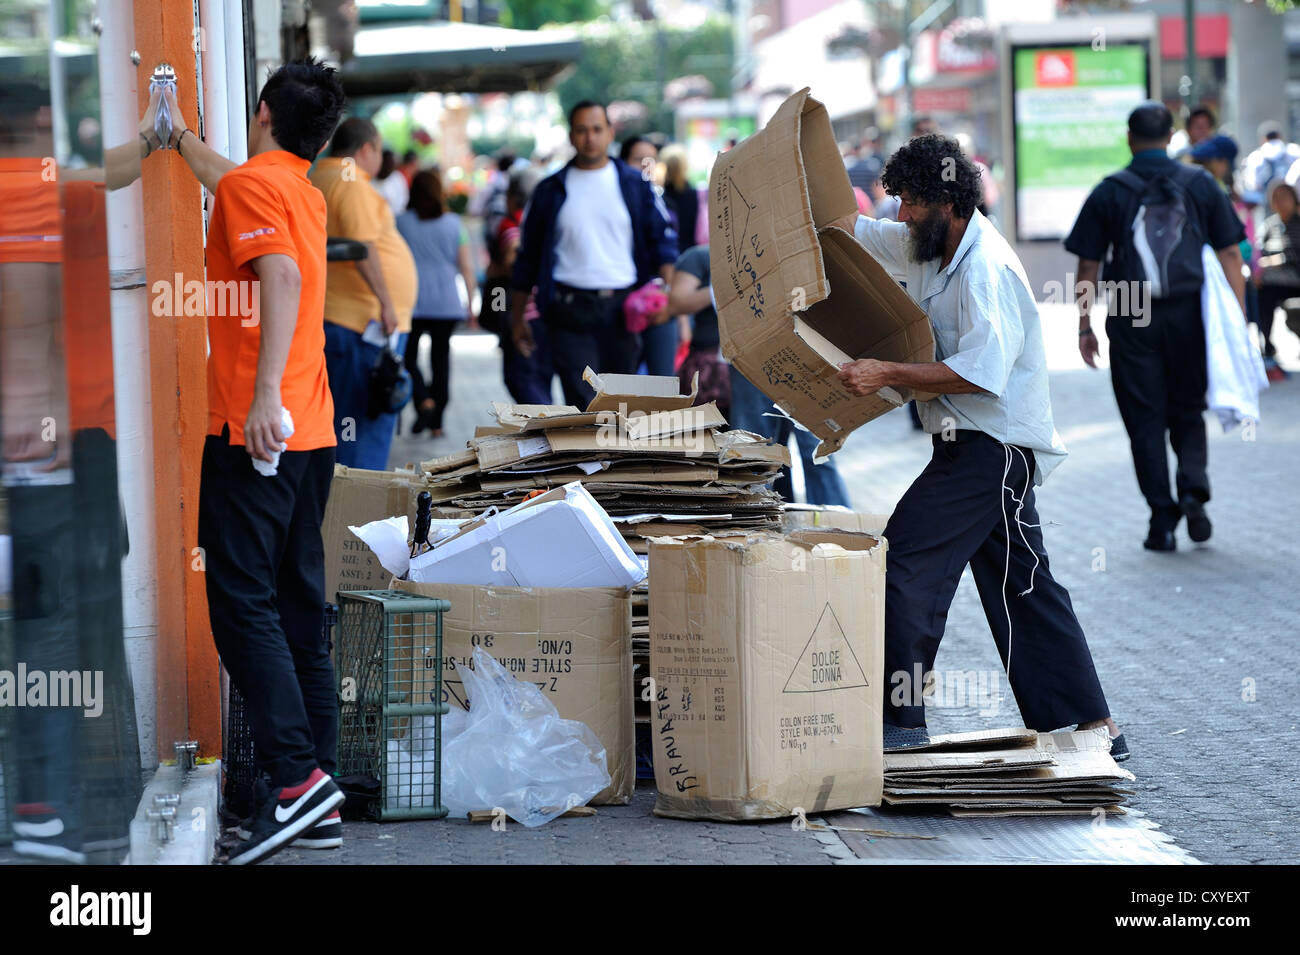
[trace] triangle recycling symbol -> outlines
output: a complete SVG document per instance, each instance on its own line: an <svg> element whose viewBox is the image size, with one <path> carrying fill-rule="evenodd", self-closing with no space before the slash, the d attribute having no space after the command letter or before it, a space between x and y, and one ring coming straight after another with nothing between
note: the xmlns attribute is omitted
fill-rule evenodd
<svg viewBox="0 0 1300 955"><path fill-rule="evenodd" d="M810 693L832 690L866 687L870 684L833 609L827 602L783 689L783 693Z"/></svg>

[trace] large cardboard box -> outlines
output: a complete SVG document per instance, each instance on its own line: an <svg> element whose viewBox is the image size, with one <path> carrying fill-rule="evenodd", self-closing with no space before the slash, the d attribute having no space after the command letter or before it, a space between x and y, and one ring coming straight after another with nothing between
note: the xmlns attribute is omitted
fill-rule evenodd
<svg viewBox="0 0 1300 955"><path fill-rule="evenodd" d="M349 525L358 526L377 520L404 515L408 518L408 527L414 527L415 503L419 488L414 485L415 475L402 471L372 471L336 465L321 530L325 557L325 591L327 601L334 602L338 591L382 589L387 587L392 576L366 544L348 529Z"/></svg>
<svg viewBox="0 0 1300 955"><path fill-rule="evenodd" d="M711 267L724 356L779 407L822 439L819 456L835 452L854 429L915 396L902 389L887 389L869 398L854 397L836 378L840 362L867 357L898 362L933 361L934 341L928 319L902 288L850 234L829 223L857 213L857 207L826 109L804 89L787 98L764 129L717 158L710 177Z"/></svg>
<svg viewBox="0 0 1300 955"><path fill-rule="evenodd" d="M562 717L584 722L604 744L611 785L591 800L593 804L628 804L635 788L635 767L631 649L632 611L630 594L620 588L528 588L417 583L393 580L392 587L449 601L452 609L443 617L444 697L452 705L465 706L465 692L457 671L469 666L473 648L480 645L519 679L532 681L548 695ZM432 684L423 674L425 667L413 667L413 694L424 694Z"/></svg>
<svg viewBox="0 0 1300 955"><path fill-rule="evenodd" d="M881 538L845 531L808 529L789 534L653 538L650 550L650 659L655 699L651 713L658 815L694 819L751 820L879 804L882 790L883 619L886 542Z"/></svg>

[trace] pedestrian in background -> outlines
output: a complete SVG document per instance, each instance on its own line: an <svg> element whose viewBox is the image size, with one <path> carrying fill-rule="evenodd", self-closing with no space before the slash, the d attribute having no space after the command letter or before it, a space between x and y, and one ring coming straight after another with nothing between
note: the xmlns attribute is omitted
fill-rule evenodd
<svg viewBox="0 0 1300 955"><path fill-rule="evenodd" d="M409 199L409 184L403 174L398 170L394 152L386 147L382 153L381 166L375 178L375 187L389 204L394 216L398 216L406 210Z"/></svg>
<svg viewBox="0 0 1300 955"><path fill-rule="evenodd" d="M689 340L689 319L684 316L676 316L665 322L647 327L641 334L641 349L637 365L644 365L646 373L651 375L670 376L675 374L677 352L681 342ZM683 230L674 210L664 197L664 183L666 179L666 167L659 162L659 149L653 141L643 136L632 136L624 141L620 150L620 160L641 173L661 200L663 214L667 216L679 239L679 249L687 240L680 237L694 234ZM684 326L687 330L683 336Z"/></svg>
<svg viewBox="0 0 1300 955"><path fill-rule="evenodd" d="M688 180L688 160L685 148L680 144L670 144L659 153L664 174L662 198L677 231L679 248L686 249L693 245L699 228L700 208L699 192ZM674 312L670 304L670 313L677 317L669 325L676 324L675 355L680 353L684 345L693 350L697 347L693 337L698 324L696 313ZM689 349L685 360L691 360ZM708 288L707 276L703 287ZM713 324L716 330L716 315Z"/></svg>
<svg viewBox="0 0 1300 955"><path fill-rule="evenodd" d="M682 145L675 143L665 147L660 154L664 170L662 196L665 206L674 217L680 246L685 249L693 245L697 230L700 204L697 189L689 182L687 153Z"/></svg>
<svg viewBox="0 0 1300 955"><path fill-rule="evenodd" d="M1213 135L1199 140L1186 156L1195 164L1203 167L1214 179L1230 202L1244 229L1245 237L1239 244L1243 260L1247 264L1253 277L1257 271L1258 250L1255 244L1256 237L1255 218L1235 188L1233 172L1238 151L1235 141L1226 135ZM1272 348L1267 330L1271 327L1272 315L1268 316L1267 326L1262 322L1259 310L1259 297L1256 283L1252 281L1245 284L1246 316L1248 323L1257 325L1261 329L1265 361L1270 373L1277 373L1276 365L1272 358Z"/></svg>
<svg viewBox="0 0 1300 955"><path fill-rule="evenodd" d="M414 149L409 149L404 152L400 162L397 167L398 172L403 176L407 183L408 189L415 175L419 170L420 166L419 155Z"/></svg>
<svg viewBox="0 0 1300 955"><path fill-rule="evenodd" d="M880 151L880 137L877 127L869 127L863 134L858 148L856 161L849 165L847 170L851 185L870 196L878 183L886 161Z"/></svg>
<svg viewBox="0 0 1300 955"><path fill-rule="evenodd" d="M1283 181L1272 183L1268 195L1268 203L1272 213L1265 219L1260 247L1259 267L1254 277L1259 297L1259 321L1265 344L1265 356L1274 358L1276 350L1269 338L1274 319L1274 312L1289 299L1300 298L1300 205L1297 200L1297 189ZM1300 324L1287 319L1288 327L1300 335Z"/></svg>
<svg viewBox="0 0 1300 955"><path fill-rule="evenodd" d="M397 219L397 229L410 248L415 261L418 292L413 312L411 334L405 346L405 365L412 377L412 395L416 412L412 434L428 429L434 438L443 437L443 421L450 394L450 342L457 323L464 318L471 328L478 327L472 308L463 304L456 280L458 274L462 277L469 302L473 301L476 285L467 230L459 217L447 209L440 174L433 169L417 173L412 183L410 208ZM421 341L426 335L430 341L432 378L427 382L419 366L418 358Z"/></svg>
<svg viewBox="0 0 1300 955"><path fill-rule="evenodd" d="M1196 146L1213 137L1216 133L1217 123L1214 113L1208 107L1201 105L1191 111L1188 115L1183 129L1173 134L1168 151L1171 158L1186 160Z"/></svg>
<svg viewBox="0 0 1300 955"><path fill-rule="evenodd" d="M925 114L914 117L911 124L910 133L912 138L927 135L934 135L940 133L940 127L938 122L932 117Z"/></svg>
<svg viewBox="0 0 1300 955"><path fill-rule="evenodd" d="M1283 138L1280 125L1273 121L1267 121L1259 125L1258 133L1261 145L1246 158L1242 170L1242 195L1246 202L1263 210L1262 216L1267 214L1266 208L1268 188L1275 181L1287 181L1294 185L1300 175L1300 146Z"/></svg>
<svg viewBox="0 0 1300 955"><path fill-rule="evenodd" d="M709 249L707 245L696 245L686 250L677 259L669 292L669 311L691 322L688 352L677 372L683 391L688 391L697 372L699 376L699 390L696 403L716 402L723 416L730 421L731 392L729 366L720 354L720 333L711 290Z"/></svg>
<svg viewBox="0 0 1300 955"><path fill-rule="evenodd" d="M417 292L416 266L408 246L397 231L392 210L371 183L382 161L382 143L376 127L368 120L354 116L341 123L332 140L330 156L317 162L310 174L311 182L324 194L328 209L328 235L356 240L367 246L366 259L329 262L325 306L326 358L334 404L339 464L374 470L386 470L398 411L382 407L372 417L371 378L388 351L402 356Z"/></svg>
<svg viewBox="0 0 1300 955"><path fill-rule="evenodd" d="M660 200L638 170L608 155L614 137L604 105L584 100L569 112L570 141L577 154L560 170L538 184L523 224L523 234L512 276L511 321L513 340L525 358L533 354L536 344L523 312L533 290L550 338L552 359L567 403L585 408L595 393L582 377L587 366L599 372L634 373L640 348L640 334L629 329L623 307L629 293L657 277L667 286L677 254L677 238ZM648 317L651 326L669 320L667 304Z"/></svg>
<svg viewBox="0 0 1300 955"><path fill-rule="evenodd" d="M620 147L619 157L621 161L634 168L649 182L655 183L657 179L657 166L659 150L653 141L643 136L635 135L629 137L623 141Z"/></svg>
<svg viewBox="0 0 1300 955"><path fill-rule="evenodd" d="M1238 244L1246 234L1227 197L1204 170L1171 160L1167 154L1173 117L1163 104L1149 101L1132 111L1128 119L1128 142L1133 160L1124 170L1103 180L1088 196L1064 245L1078 257L1079 337L1082 358L1094 368L1099 346L1091 327L1090 307L1095 298L1100 262L1107 260L1105 280L1127 291L1127 310L1110 301L1106 321L1112 384L1119 410L1130 439L1138 484L1152 512L1144 547L1156 551L1176 550L1174 531L1184 516L1193 542L1209 540L1212 528L1204 506L1210 500L1206 427L1202 415L1206 407L1207 361L1201 302L1203 244L1210 244L1245 313L1243 262ZM1177 458L1176 499L1170 492L1165 435ZM1181 242L1172 246L1160 244L1160 236L1179 215ZM1140 214L1150 227L1134 226ZM1140 251L1134 238L1140 237L1145 248Z"/></svg>
<svg viewBox="0 0 1300 955"><path fill-rule="evenodd" d="M502 150L495 158L488 173L488 181L476 197L472 213L482 219L484 243L490 253L502 219L506 213L506 192L508 187L510 172L517 160L515 153L509 150Z"/></svg>
<svg viewBox="0 0 1300 955"><path fill-rule="evenodd" d="M552 379L554 375L546 326L540 322L534 295L530 295L524 309L524 320L528 325L534 344L534 351L528 356L523 355L514 343L508 321L508 289L521 238L523 214L543 173L538 167L528 166L512 172L507 190L507 211L499 226L494 243L495 251L484 292L480 314L480 324L498 333L503 354L503 379L512 399L519 404L552 404ZM483 319L491 316L492 326Z"/></svg>

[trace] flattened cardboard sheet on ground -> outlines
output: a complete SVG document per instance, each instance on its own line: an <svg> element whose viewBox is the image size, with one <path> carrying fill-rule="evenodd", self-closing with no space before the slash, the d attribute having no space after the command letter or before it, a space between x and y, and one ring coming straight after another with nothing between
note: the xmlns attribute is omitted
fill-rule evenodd
<svg viewBox="0 0 1300 955"><path fill-rule="evenodd" d="M959 808L1039 808L1116 805L1124 802L1123 798L1108 793L1100 794L1081 794L1072 800L1052 795L1023 796L1015 794L1003 794L996 796L968 795L902 794L892 790L885 790L883 800L889 805L944 805Z"/></svg>
<svg viewBox="0 0 1300 955"><path fill-rule="evenodd" d="M936 797L943 796L950 800L960 797L1006 797L1024 798L1041 796L1052 799L1069 800L1076 798L1094 799L1100 794L1106 794L1113 803L1117 797L1133 795L1133 790L1115 788L1110 785L1095 785L1087 782L1075 781L1049 786L1035 786L1032 791L1017 792L1009 785L997 786L980 781L967 784L935 786L920 786L913 788L893 786L887 790L890 795L898 797L919 796Z"/></svg>
<svg viewBox="0 0 1300 955"><path fill-rule="evenodd" d="M850 234L830 224L859 212L826 108L804 89L786 99L764 129L717 157L708 183L711 224L710 256L723 355L780 408L820 438L819 457L837 451L851 431L913 397L902 389L888 389L866 399L852 395L836 378L840 362L866 357L903 362L933 361L934 341L928 318L870 254Z"/></svg>
<svg viewBox="0 0 1300 955"><path fill-rule="evenodd" d="M907 752L920 752L961 750L997 747L1033 747L1040 734L1033 730L1021 727L981 730L931 736L928 744L910 747ZM878 517L868 521L880 522ZM833 523L827 526L838 526Z"/></svg>
<svg viewBox="0 0 1300 955"><path fill-rule="evenodd" d="M1010 771L1052 766L1053 756L1031 748L1008 750L957 752L912 752L886 753L884 757L886 778L913 773L927 773L935 775L950 773L964 773L968 774Z"/></svg>
<svg viewBox="0 0 1300 955"><path fill-rule="evenodd" d="M984 817L1009 817L1054 815L1085 816L1095 817L1099 811L1109 815L1125 815L1126 811L1119 805L1102 807L1074 806L999 809L959 807L948 807L948 812L955 817L971 818Z"/></svg>
<svg viewBox="0 0 1300 955"><path fill-rule="evenodd" d="M1075 786L1083 784L1108 784L1120 781L1132 781L1137 777L1115 763L1105 749L1084 747L1092 745L1091 734L1055 734L1045 743L1046 734L1039 735L1041 746L1078 745L1078 749L1049 751L1038 747L980 753L908 753L886 755L886 788L969 786L973 785L1031 790L1054 786ZM1002 757L991 764L985 761L990 757Z"/></svg>
<svg viewBox="0 0 1300 955"><path fill-rule="evenodd" d="M1109 732L1103 726L1088 730L1065 731L1038 734L1034 746L1041 751L1053 753L1097 752L1109 754L1111 747Z"/></svg>

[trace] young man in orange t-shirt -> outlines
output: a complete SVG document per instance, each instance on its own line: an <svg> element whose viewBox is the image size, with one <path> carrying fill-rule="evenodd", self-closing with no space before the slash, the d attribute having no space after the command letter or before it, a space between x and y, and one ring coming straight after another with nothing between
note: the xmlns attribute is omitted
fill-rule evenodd
<svg viewBox="0 0 1300 955"><path fill-rule="evenodd" d="M206 147L184 124L173 97L173 145L214 195L208 238L207 276L210 286L208 387L210 411L200 484L199 543L204 552L211 627L223 662L248 709L259 765L270 777L270 798L255 809L246 841L229 854L230 864L260 862L291 842L341 845L341 792L329 774L335 769L338 729L334 674L323 632L325 598L321 526L335 461L333 409L325 362L326 207L323 195L306 179L309 165L330 139L345 102L336 71L309 60L286 64L266 80L250 126L247 163L237 166Z"/></svg>

